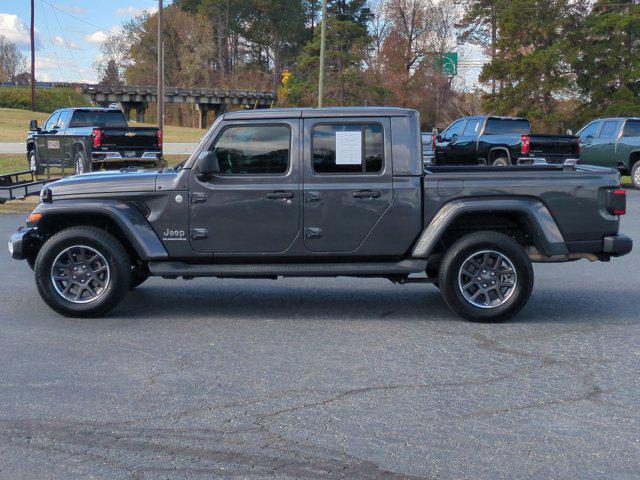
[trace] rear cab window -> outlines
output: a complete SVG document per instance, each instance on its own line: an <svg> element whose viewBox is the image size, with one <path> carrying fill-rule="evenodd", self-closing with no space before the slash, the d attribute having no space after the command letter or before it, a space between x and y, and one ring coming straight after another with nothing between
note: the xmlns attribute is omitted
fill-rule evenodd
<svg viewBox="0 0 640 480"><path fill-rule="evenodd" d="M473 118L468 120L464 128L463 135L466 136L476 136L478 133L481 122L481 120L479 119Z"/></svg>
<svg viewBox="0 0 640 480"><path fill-rule="evenodd" d="M72 128L86 127L107 128L127 128L127 123L123 112L119 110L107 110L103 111L97 110L77 110L74 113L69 126Z"/></svg>
<svg viewBox="0 0 640 480"><path fill-rule="evenodd" d="M527 119L516 119L490 118L487 121L483 134L486 135L520 134L525 135L531 134L531 128Z"/></svg>
<svg viewBox="0 0 640 480"><path fill-rule="evenodd" d="M379 124L371 124L318 124L313 127L312 136L312 166L315 174L379 174L384 168L384 149L383 126Z"/></svg>

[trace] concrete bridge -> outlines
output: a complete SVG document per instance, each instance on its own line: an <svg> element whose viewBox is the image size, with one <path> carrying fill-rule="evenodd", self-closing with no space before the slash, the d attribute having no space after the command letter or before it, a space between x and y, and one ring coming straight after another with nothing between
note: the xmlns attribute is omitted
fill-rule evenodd
<svg viewBox="0 0 640 480"><path fill-rule="evenodd" d="M199 115L199 126L203 129L207 127L207 114L213 111L216 117L225 112L229 105L237 105L252 108L269 108L276 102L277 98L275 92L244 90L165 87L165 103L190 103L196 105ZM135 110L137 122L143 123L148 103L156 102L157 96L157 88L144 86L107 86L84 84L82 88L83 93L89 96L93 102L99 105L106 106L112 103L119 103L127 119L131 119L131 110Z"/></svg>

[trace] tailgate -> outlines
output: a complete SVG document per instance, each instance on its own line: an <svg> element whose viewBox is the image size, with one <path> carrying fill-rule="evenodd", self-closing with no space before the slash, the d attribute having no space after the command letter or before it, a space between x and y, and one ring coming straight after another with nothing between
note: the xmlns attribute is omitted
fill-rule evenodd
<svg viewBox="0 0 640 480"><path fill-rule="evenodd" d="M160 149L158 134L158 129L153 127L137 127L119 128L109 127L107 128L101 128L101 147L111 149L129 149L133 150L144 149Z"/></svg>
<svg viewBox="0 0 640 480"><path fill-rule="evenodd" d="M562 154L570 156L575 156L579 155L579 141L578 137L567 135L547 135L534 134L529 135L530 141L530 152L535 155L542 154Z"/></svg>

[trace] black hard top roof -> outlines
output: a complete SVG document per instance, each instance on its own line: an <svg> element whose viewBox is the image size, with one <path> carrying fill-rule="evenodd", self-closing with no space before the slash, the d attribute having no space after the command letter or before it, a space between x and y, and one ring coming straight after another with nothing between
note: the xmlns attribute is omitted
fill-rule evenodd
<svg viewBox="0 0 640 480"><path fill-rule="evenodd" d="M225 119L244 119L267 118L299 118L322 117L365 117L388 116L412 116L417 114L416 110L394 107L327 107L323 108L279 108L271 109L239 110L225 113Z"/></svg>

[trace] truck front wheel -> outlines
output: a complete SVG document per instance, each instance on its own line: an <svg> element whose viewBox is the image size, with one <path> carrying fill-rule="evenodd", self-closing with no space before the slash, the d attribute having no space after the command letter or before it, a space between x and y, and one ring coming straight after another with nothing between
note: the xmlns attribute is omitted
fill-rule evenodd
<svg viewBox="0 0 640 480"><path fill-rule="evenodd" d="M102 229L88 226L68 228L59 232L46 241L39 252L34 267L37 288L42 298L53 310L66 316L75 317L94 317L102 315L115 307L129 291L131 279L131 264L127 252L116 238Z"/></svg>
<svg viewBox="0 0 640 480"><path fill-rule="evenodd" d="M514 239L499 233L486 231L472 233L456 241L446 253L440 266L439 277L439 285L444 298L449 307L460 315L472 321L495 322L506 320L519 312L527 302L530 296L534 281L534 274L530 259L521 246Z"/></svg>

